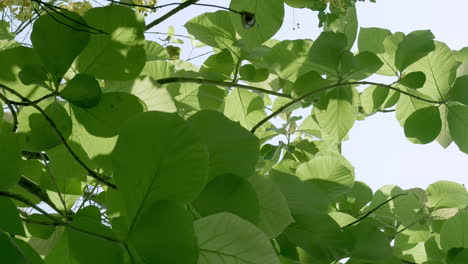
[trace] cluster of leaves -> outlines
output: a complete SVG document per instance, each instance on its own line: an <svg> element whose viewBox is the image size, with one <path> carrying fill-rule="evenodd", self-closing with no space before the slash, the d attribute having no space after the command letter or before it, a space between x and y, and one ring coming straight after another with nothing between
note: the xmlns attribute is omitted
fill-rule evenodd
<svg viewBox="0 0 468 264"><path fill-rule="evenodd" d="M255 14L256 24L246 28L239 13L224 11L205 13L188 21L185 26L189 34L215 51L200 67L171 56L161 44L146 40L143 32L161 22L160 18L146 25L142 15L128 7L115 4L91 9L83 16L66 10L44 14L34 22L31 38L32 47L23 46L13 40L11 32L1 32L0 69L0 99L7 110L0 112L0 209L0 243L1 261L7 263L157 263L328 264L345 262L349 264L400 264L404 263L459 264L468 262L468 193L463 185L446 181L437 182L424 189L403 190L396 186L384 186L375 193L364 183L355 180L354 168L341 154L341 143L356 121L396 106L396 116L409 140L417 144L425 144L437 140L444 148L454 141L463 152L468 153L468 80L467 75L468 50L452 51L443 43L435 41L430 31L417 31L407 34L376 28L358 28L354 7L324 27L324 32L315 40L270 40L283 23L284 3L280 0L232 0L229 8ZM293 110L312 106L312 111L299 126ZM393 76L396 82L385 84L366 81L375 74ZM168 12L165 19L197 1L187 1ZM284 125L277 127L270 122L275 116L284 119ZM284 135L288 140L275 145L268 140ZM350 49L357 37L359 52L353 54ZM356 90L359 85L368 85L362 92Z"/></svg>

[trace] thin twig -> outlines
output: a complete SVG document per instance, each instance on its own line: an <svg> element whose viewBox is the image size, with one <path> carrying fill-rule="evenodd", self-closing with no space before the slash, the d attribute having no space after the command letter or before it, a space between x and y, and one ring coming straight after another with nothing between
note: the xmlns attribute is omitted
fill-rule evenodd
<svg viewBox="0 0 468 264"><path fill-rule="evenodd" d="M0 99L5 102L5 103L10 111L13 118L13 132L16 132L18 125L18 120L16 111L13 106L11 102L2 94L0 94Z"/></svg>
<svg viewBox="0 0 468 264"><path fill-rule="evenodd" d="M157 25L161 23L172 16L191 5L197 2L199 0L189 0L183 3L182 3L161 17L156 19L147 25L146 29L148 30Z"/></svg>
<svg viewBox="0 0 468 264"><path fill-rule="evenodd" d="M19 186L30 193L38 198L43 202L45 203L60 215L64 216L64 213L57 208L55 204L51 201L47 194L42 190L40 186L28 178L23 176L19 180L18 184Z"/></svg>
<svg viewBox="0 0 468 264"><path fill-rule="evenodd" d="M353 225L361 221L366 218L371 214L389 202L401 196L409 194L407 193L402 193L397 195L396 195L388 199L382 203L378 205L374 208L369 211L362 216L358 218L358 219L340 228L343 229Z"/></svg>
<svg viewBox="0 0 468 264"><path fill-rule="evenodd" d="M237 84L230 82L217 81L198 78L176 77L168 77L170 78L165 78L156 80L160 85L171 83L189 83L208 84L225 87L227 88L232 87L234 87L242 89L246 89L255 91L274 95L276 96L288 98L293 98L289 95L272 91L257 87L249 86L247 85Z"/></svg>
<svg viewBox="0 0 468 264"><path fill-rule="evenodd" d="M405 91L401 90L390 85L372 82L364 81L358 82L345 82L332 84L310 92L303 95L292 100L279 108L256 124L251 130L252 134L262 125L274 117L279 114L293 104L313 95L320 93L333 88L354 85L375 85L387 88L391 90L394 90L401 93L414 98L427 102L437 104L443 104L443 101L436 101L417 96Z"/></svg>
<svg viewBox="0 0 468 264"><path fill-rule="evenodd" d="M135 7L147 8L148 9L154 10L170 6L178 5L182 5L184 3L170 3L157 6L145 5L131 3L121 2L117 2L113 0L105 0L107 1L118 4L123 5ZM191 4L193 5L209 7L212 7L222 9L239 14L243 14L242 13L236 10L231 9L226 7L210 4L196 3Z"/></svg>
<svg viewBox="0 0 468 264"><path fill-rule="evenodd" d="M33 102L16 91L0 83L0 87L4 89L18 97L23 101L29 104L41 113L48 123L49 123L56 133L65 147L72 156L88 173L92 177L102 183L112 188L117 189L116 185L113 184L106 180L110 177L103 178L102 176L88 167L78 156L72 149L58 128L55 123L45 111L35 103Z"/></svg>

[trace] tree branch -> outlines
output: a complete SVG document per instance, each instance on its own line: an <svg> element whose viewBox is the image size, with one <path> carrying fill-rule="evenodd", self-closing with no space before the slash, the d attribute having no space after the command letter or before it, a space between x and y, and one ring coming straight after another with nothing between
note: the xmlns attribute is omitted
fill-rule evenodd
<svg viewBox="0 0 468 264"><path fill-rule="evenodd" d="M165 78L156 80L160 85L171 83L189 83L208 84L225 87L227 88L232 87L251 90L259 92L287 98L293 98L289 95L272 91L261 88L245 85L229 82L217 81L198 78L176 77L168 77L170 78Z"/></svg>
<svg viewBox="0 0 468 264"><path fill-rule="evenodd" d="M61 141L72 156L75 160L77 162L87 171L90 176L102 183L112 188L116 189L117 187L113 184L106 180L110 177L103 178L101 175L89 168L78 156L72 149L52 119L48 115L44 110L35 103L22 95L16 91L0 83L0 87L20 98L24 102L28 103L29 105L33 107L41 113L57 134Z"/></svg>
<svg viewBox="0 0 468 264"><path fill-rule="evenodd" d="M167 19L174 15L180 11L193 4L199 1L197 0L189 0L183 3L182 3L161 17L156 19L147 25L146 29L148 30L157 25L161 23Z"/></svg>
<svg viewBox="0 0 468 264"><path fill-rule="evenodd" d="M38 198L49 206L55 211L61 215L63 216L64 215L62 211L60 211L50 199L46 193L41 189L41 187L31 180L26 177L22 176L19 181L18 184L19 186L30 193Z"/></svg>
<svg viewBox="0 0 468 264"><path fill-rule="evenodd" d="M348 86L353 85L375 85L387 88L417 99L427 102L437 104L443 104L443 101L436 101L424 98L399 89L394 87L390 85L372 82L364 81L358 82L348 82L338 83L326 86L321 88L305 94L292 100L278 109L256 124L251 130L252 134L262 125L295 103L300 101L308 97L325 91L331 89L338 87Z"/></svg>
<svg viewBox="0 0 468 264"><path fill-rule="evenodd" d="M347 227L351 226L361 221L366 218L371 214L380 208L384 205L393 200L401 196L409 194L407 193L402 193L397 195L396 195L388 199L371 210L366 213L362 216L360 217L356 220L351 223L348 224L342 227L341 229L343 229Z"/></svg>

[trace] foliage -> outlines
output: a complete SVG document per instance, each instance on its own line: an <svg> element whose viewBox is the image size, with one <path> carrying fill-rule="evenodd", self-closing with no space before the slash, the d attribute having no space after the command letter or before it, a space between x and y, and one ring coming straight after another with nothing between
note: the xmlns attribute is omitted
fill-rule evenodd
<svg viewBox="0 0 468 264"><path fill-rule="evenodd" d="M83 11L83 15L39 1L32 1L42 8L32 26L31 47L17 43L7 21L0 21L0 146L0 249L2 263L154 263L337 264L396 264L401 263L449 264L468 263L468 193L463 185L446 181L435 182L425 190L418 188L405 190L393 185L384 186L374 193L366 184L355 180L354 166L340 153L342 143L355 123L372 115L394 110L408 140L416 144L425 144L436 141L444 147L454 142L462 152L468 153L467 49L452 52L446 44L436 41L429 29L406 34L379 28L358 28L354 1L329 1L335 19L322 19L325 31L316 39L275 41L271 39L283 23L284 2L280 0L232 0L230 7L193 18L185 24L195 47L207 46L212 53L200 67L181 59L177 44L181 42L171 28L167 38L158 42L146 40L144 32L185 8L195 8L196 0L175 4L171 11L148 23L140 12L155 10L150 2L112 4ZM388 84L372 82L368 78L376 75L392 76L395 82ZM302 120L294 110L312 106L311 114ZM286 138L287 142L272 143L274 138ZM349 51L357 40L359 51Z"/></svg>

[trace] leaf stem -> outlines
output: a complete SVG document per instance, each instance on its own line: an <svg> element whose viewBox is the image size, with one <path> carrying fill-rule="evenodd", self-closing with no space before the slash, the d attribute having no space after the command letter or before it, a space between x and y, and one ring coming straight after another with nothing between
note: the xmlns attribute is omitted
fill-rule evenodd
<svg viewBox="0 0 468 264"><path fill-rule="evenodd" d="M165 78L156 80L160 85L171 83L191 83L208 84L225 87L227 88L230 87L234 87L242 89L246 89L255 91L269 94L281 97L289 98L293 98L289 95L272 91L261 88L229 82L210 80L198 78L176 77L168 77L170 78Z"/></svg>

